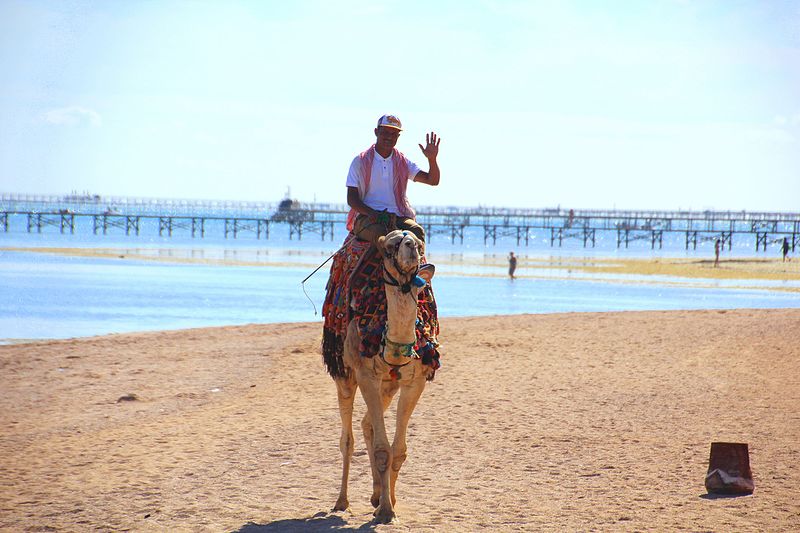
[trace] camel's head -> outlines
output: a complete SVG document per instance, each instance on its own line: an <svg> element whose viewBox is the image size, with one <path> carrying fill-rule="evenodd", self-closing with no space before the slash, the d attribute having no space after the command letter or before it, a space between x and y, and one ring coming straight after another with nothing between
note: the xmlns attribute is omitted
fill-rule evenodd
<svg viewBox="0 0 800 533"><path fill-rule="evenodd" d="M411 232L404 230L394 230L385 236L380 238L378 242L378 247L384 259L384 264L393 275L397 274L404 277L415 275L419 266L420 260L424 252L424 243Z"/></svg>

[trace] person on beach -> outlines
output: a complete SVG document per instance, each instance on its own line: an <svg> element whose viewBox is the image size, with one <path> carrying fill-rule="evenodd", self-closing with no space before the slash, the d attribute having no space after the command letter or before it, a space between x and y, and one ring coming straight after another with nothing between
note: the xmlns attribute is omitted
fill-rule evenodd
<svg viewBox="0 0 800 533"><path fill-rule="evenodd" d="M788 255L790 246L788 240L788 238L784 237L783 240L782 246L783 262L786 262L787 260Z"/></svg>
<svg viewBox="0 0 800 533"><path fill-rule="evenodd" d="M383 115L378 121L374 133L377 141L365 151L355 157L351 163L346 182L347 190L347 202L351 209L347 219L347 229L354 232L357 237L375 244L392 229L392 221L397 229L406 229L412 232L421 240L425 240L425 231L415 220L415 213L406 196L406 191L409 180L437 187L440 180L440 171L437 161L440 140L434 131L426 135L426 146L418 144L429 165L428 172L422 170L395 148L402 128L400 120L394 115Z"/></svg>
<svg viewBox="0 0 800 533"><path fill-rule="evenodd" d="M512 250L509 255L508 259L509 263L509 271L508 269L509 276L512 280L515 279L515 272L517 265L517 258Z"/></svg>
<svg viewBox="0 0 800 533"><path fill-rule="evenodd" d="M715 254L715 258L714 267L718 267L719 261L720 251L721 247L721 243L720 239L716 239L715 244L714 250Z"/></svg>

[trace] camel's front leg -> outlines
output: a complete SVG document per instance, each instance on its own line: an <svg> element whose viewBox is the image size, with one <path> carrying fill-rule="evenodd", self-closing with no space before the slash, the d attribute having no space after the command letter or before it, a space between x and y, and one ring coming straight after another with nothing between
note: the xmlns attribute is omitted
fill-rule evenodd
<svg viewBox="0 0 800 533"><path fill-rule="evenodd" d="M337 392L340 415L342 423L342 428L340 440L340 449L342 454L343 464L342 478L339 496L333 510L336 511L344 511L349 507L349 503L347 494L348 488L348 481L350 464L354 449L354 438L352 428L352 423L353 407L357 385L355 379L351 372L351 377L342 379L336 379Z"/></svg>
<svg viewBox="0 0 800 533"><path fill-rule="evenodd" d="M373 507L378 507L381 493L381 479L380 474L375 465L373 444L374 438L374 432L369 411L362 418L362 428L369 455L373 481L373 491L370 500ZM399 387L396 381L388 382L382 382L381 389L382 413L385 413Z"/></svg>
<svg viewBox="0 0 800 533"><path fill-rule="evenodd" d="M370 457L373 468L377 471L380 481L381 493L375 515L375 521L379 523L389 523L395 516L389 493L391 458L391 449L386 433L383 414L383 400L381 392L381 376L365 365L358 370L358 384L367 407L367 414L370 418L373 434Z"/></svg>
<svg viewBox="0 0 800 533"><path fill-rule="evenodd" d="M391 489L391 500L393 505L396 505L395 487L399 472L406 459L407 455L406 433L411 416L425 387L426 381L425 377L422 372L417 372L417 375L413 381L406 386L401 387L397 409L396 428L392 450L391 475L390 483Z"/></svg>

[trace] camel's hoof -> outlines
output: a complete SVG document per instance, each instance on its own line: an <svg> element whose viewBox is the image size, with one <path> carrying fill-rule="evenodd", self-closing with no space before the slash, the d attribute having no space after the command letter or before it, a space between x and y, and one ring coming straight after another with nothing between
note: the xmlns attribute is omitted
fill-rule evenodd
<svg viewBox="0 0 800 533"><path fill-rule="evenodd" d="M346 511L349 507L349 501L346 499L342 500L338 500L332 510L334 512L342 511Z"/></svg>
<svg viewBox="0 0 800 533"><path fill-rule="evenodd" d="M397 517L393 510L385 511L381 511L376 509L374 513L374 517L373 522L380 524L389 524Z"/></svg>

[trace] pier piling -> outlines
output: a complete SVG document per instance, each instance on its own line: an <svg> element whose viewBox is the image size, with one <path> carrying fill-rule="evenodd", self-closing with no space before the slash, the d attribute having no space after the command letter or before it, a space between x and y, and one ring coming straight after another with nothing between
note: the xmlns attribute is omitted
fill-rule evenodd
<svg viewBox="0 0 800 533"><path fill-rule="evenodd" d="M449 236L451 243L463 242L468 229L482 230L484 245L497 245L498 241L509 240L519 246L530 246L534 232L550 232L550 246L562 246L567 239L580 240L585 248L596 246L598 233L616 232L616 246L628 248L636 241L649 241L651 249L662 248L665 233L683 233L685 249L697 249L697 243L717 239L730 250L734 235L752 235L757 252L765 251L777 239L788 238L794 251L800 244L800 213L722 212L589 210L425 207L418 209L418 219L431 238L441 235ZM178 229L185 230L192 238L205 237L208 229L221 230L225 238L238 238L241 232L252 233L256 239L271 238L272 223L287 226L289 238L301 240L304 234L317 233L322 240L333 239L337 225L343 226L349 209L347 205L305 204L294 201L274 205L257 203L115 198L106 200L96 196L70 199L28 197L23 195L0 195L0 229L7 233L13 230L18 217L26 217L26 231L41 233L51 226L57 227L61 233L75 233L80 217L91 217L93 234L107 234L116 227L127 234L141 235L141 220L158 220L159 236L173 237Z"/></svg>

